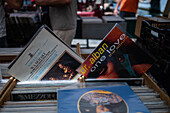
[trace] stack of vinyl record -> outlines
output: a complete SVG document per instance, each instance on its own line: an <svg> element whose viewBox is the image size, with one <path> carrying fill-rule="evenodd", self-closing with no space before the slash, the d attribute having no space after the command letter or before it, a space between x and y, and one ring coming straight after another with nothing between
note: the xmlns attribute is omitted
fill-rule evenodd
<svg viewBox="0 0 170 113"><path fill-rule="evenodd" d="M3 106L0 110L1 113L10 113L8 112L17 113L57 113L57 100L44 100L42 101L9 101L5 102Z"/></svg>
<svg viewBox="0 0 170 113"><path fill-rule="evenodd" d="M129 95L129 91L121 90L127 93L122 93L123 95L120 94L121 89L120 85L121 86L127 85L131 87L130 88L134 93L138 99L136 100L140 100L145 107L151 112L156 113L154 112L162 113L162 112L166 113L170 112L170 109L166 103L162 100L161 99L159 94L155 92L155 91L144 84L143 83L143 79L139 78L139 79L132 80L134 79L117 79L111 80L113 79L105 80L86 80L85 82L81 83L80 83L76 81L55 81L23 82L18 82L11 92L11 99L5 102L4 103L0 109L0 113L7 113L11 112L16 113L32 113L30 112L39 113L62 113L63 110L59 110L63 104L61 105L62 100L64 103L64 99L73 98L77 98L76 94L80 93L73 93L75 91L73 90L81 90L81 92L83 92L89 88L93 88L94 89L102 87L108 88L113 86L113 88L116 87L120 87L120 90L114 90L119 92L115 93L115 94L119 94L120 96L124 98L124 96ZM59 92L61 91L64 90L67 95L63 99L63 95ZM73 105L75 104L69 104L70 102L72 103L73 101L66 101L66 103L65 103L68 107ZM70 93L74 94L68 94ZM127 102L128 103L129 99Z"/></svg>
<svg viewBox="0 0 170 113"><path fill-rule="evenodd" d="M121 84L121 82L118 82L114 84L110 82L106 83L108 82L103 83L101 82L93 82L89 84L87 81L82 88L78 86L72 85L74 86L69 86L59 90L58 95L58 111L60 111L60 113L63 113L68 111L72 111L76 110L74 102L77 103L78 111L83 111L83 109L87 111L91 111L95 110L92 108L98 109L96 108L102 105L104 107L108 107L108 103L110 107L113 103L111 100L112 104L108 102L112 99L111 98L107 99L111 93L107 91L113 91L113 94L117 94L118 96L122 97L126 104L127 108L127 110L128 108L130 113L131 113L135 112L133 110L137 109L137 111L140 111L141 107L137 106L138 103L134 104L132 108L129 108L132 106L128 104L130 103L131 105L134 101L134 100L133 100L135 96L129 92L134 92L135 95L137 100L135 100L136 101L140 100L142 105L144 106L148 109L147 113L151 112L152 113L169 113L170 111L170 107L162 100L161 99L159 94L154 91L154 90L143 84L139 85L132 85L128 88L131 90L126 90L126 88L121 88L128 85L126 84ZM98 97L97 99L98 95L102 96L99 99ZM105 94L107 98L103 98ZM89 107L84 106L81 105L88 105ZM99 103L97 102L96 104L96 101L99 101ZM90 112L88 113L92 113L94 112ZM79 100L76 102L74 101ZM114 100L116 98L115 96ZM72 105L70 103L71 101ZM89 105L90 103L91 105L91 106ZM106 92L104 91L107 90ZM88 96L91 95L90 97ZM90 100L88 99L91 98ZM94 102L92 101L95 100ZM101 102L104 101L103 103ZM114 104L113 107L115 106ZM70 108L72 107L73 109ZM127 99L126 97L127 95Z"/></svg>
<svg viewBox="0 0 170 113"><path fill-rule="evenodd" d="M162 101L161 95L157 93L154 89L150 88L149 85L144 84L144 82L145 80L141 78L129 78L125 79L125 78L122 79L118 78L120 79L116 79L112 80L114 79L104 80L92 80L88 79L87 78L86 83L90 82L94 82L95 81L101 83L103 81L108 81L108 83L107 84L114 81L115 83L115 81L119 83L124 81L125 82L126 82L137 96L141 101L149 110L152 113L169 113L170 111L170 106L169 108L168 103L163 100ZM93 86L95 86L94 84Z"/></svg>
<svg viewBox="0 0 170 113"><path fill-rule="evenodd" d="M18 82L11 92L11 99L3 103L2 107L0 108L0 112L3 113L13 112L14 113L23 113L21 112L28 113L32 112L37 113L56 113L57 111L57 90L63 87L64 87L78 83L75 81L70 81L64 80L65 81L60 80L62 81L42 81L22 82Z"/></svg>
<svg viewBox="0 0 170 113"><path fill-rule="evenodd" d="M155 113L155 112L158 113L169 113L170 111L170 107L162 100L161 99L159 94L157 93L152 89L145 85L141 86L131 86L132 89L139 98L143 103L150 111L150 112Z"/></svg>
<svg viewBox="0 0 170 113"><path fill-rule="evenodd" d="M29 101L46 100L57 100L57 90L63 87L69 86L70 85L78 83L75 81L63 80L65 81L60 80L62 81L41 81L37 82L39 81L33 82L34 81L30 82L18 82L15 88L12 90L11 95L11 100L14 101Z"/></svg>

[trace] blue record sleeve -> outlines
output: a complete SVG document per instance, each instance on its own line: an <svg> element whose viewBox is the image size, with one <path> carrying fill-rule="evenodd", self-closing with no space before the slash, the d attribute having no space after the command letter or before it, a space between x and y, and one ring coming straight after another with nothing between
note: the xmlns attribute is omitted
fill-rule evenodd
<svg viewBox="0 0 170 113"><path fill-rule="evenodd" d="M128 85L115 85L117 86L98 87L92 88L72 89L58 90L58 113L138 113L136 112L145 113L150 113L150 112L147 107L143 104L133 91Z"/></svg>

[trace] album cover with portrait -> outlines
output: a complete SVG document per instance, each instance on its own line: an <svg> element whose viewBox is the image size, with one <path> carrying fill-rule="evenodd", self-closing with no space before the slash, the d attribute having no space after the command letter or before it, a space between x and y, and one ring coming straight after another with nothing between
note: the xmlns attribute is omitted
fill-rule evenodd
<svg viewBox="0 0 170 113"><path fill-rule="evenodd" d="M78 72L76 70L77 67L81 65L81 63L76 60L73 56L66 51L64 52L63 53L60 57L59 57L51 68L49 68L49 70L45 75L44 77L43 75L41 80L71 80L75 78L78 74Z"/></svg>
<svg viewBox="0 0 170 113"><path fill-rule="evenodd" d="M91 88L73 89L62 90L58 90L58 113L150 113L150 112L147 107L143 104L128 85L115 85L111 86L95 87Z"/></svg>
<svg viewBox="0 0 170 113"><path fill-rule="evenodd" d="M44 25L39 28L39 29L35 34L27 45L24 49L12 63L10 64L8 73L16 78L20 81L30 81L51 80L71 80L75 79L76 80L79 76L81 74L79 74L75 71L81 64L84 60L82 57L80 57L78 53L77 53L54 33L51 29Z"/></svg>
<svg viewBox="0 0 170 113"><path fill-rule="evenodd" d="M98 78L96 79L105 78L132 78L139 77L147 71L152 65L154 61L153 60L149 55L145 52L133 41L125 34L127 33L122 32L121 28L117 23L111 30L104 38L100 44L94 50L85 60L77 70L80 74L85 76L87 78Z"/></svg>

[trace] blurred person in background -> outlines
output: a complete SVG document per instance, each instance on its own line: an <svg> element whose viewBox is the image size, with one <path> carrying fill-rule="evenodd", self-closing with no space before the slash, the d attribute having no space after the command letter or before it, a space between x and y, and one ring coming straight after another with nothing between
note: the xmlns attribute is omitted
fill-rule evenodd
<svg viewBox="0 0 170 113"><path fill-rule="evenodd" d="M118 15L118 9L120 5L120 14L119 12L120 17L123 17L121 18L126 17L135 17L137 12L139 0L118 0L118 1L114 10L114 14L113 12L114 15Z"/></svg>
<svg viewBox="0 0 170 113"><path fill-rule="evenodd" d="M56 35L60 38L67 44L71 46L71 42L74 37L76 33L77 15L77 0L35 0L35 3L40 6L49 6L49 16L52 29Z"/></svg>
<svg viewBox="0 0 170 113"><path fill-rule="evenodd" d="M6 36L7 34L6 33L6 29L5 14L4 5L6 1L8 4L8 5L15 9L20 9L21 5L22 7L23 0L0 0L0 47L9 47L7 45L7 41Z"/></svg>

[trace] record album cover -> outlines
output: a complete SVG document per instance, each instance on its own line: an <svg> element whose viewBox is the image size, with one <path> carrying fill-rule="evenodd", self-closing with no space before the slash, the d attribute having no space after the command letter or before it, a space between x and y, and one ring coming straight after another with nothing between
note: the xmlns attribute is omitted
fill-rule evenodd
<svg viewBox="0 0 170 113"><path fill-rule="evenodd" d="M114 86L95 87L91 88L74 89L64 90L58 90L58 113L139 113L137 112L144 113L150 113L150 112L147 108L140 100L135 94L132 90L128 85L116 85Z"/></svg>
<svg viewBox="0 0 170 113"><path fill-rule="evenodd" d="M76 71L76 70L81 64L84 60L70 47L56 35L46 26L45 25L40 27L40 28L35 34L31 40L24 49L12 63L10 64L8 73L16 78L21 81L28 81L33 80L31 81L48 80L71 80L75 79L76 80L79 76L79 75Z"/></svg>
<svg viewBox="0 0 170 113"><path fill-rule="evenodd" d="M123 32L118 24L116 24L111 30L104 38L100 44L95 49L86 59L77 70L79 73L83 75L87 78L131 78L138 77L145 73L151 66L153 63L153 59L148 55L135 43Z"/></svg>

